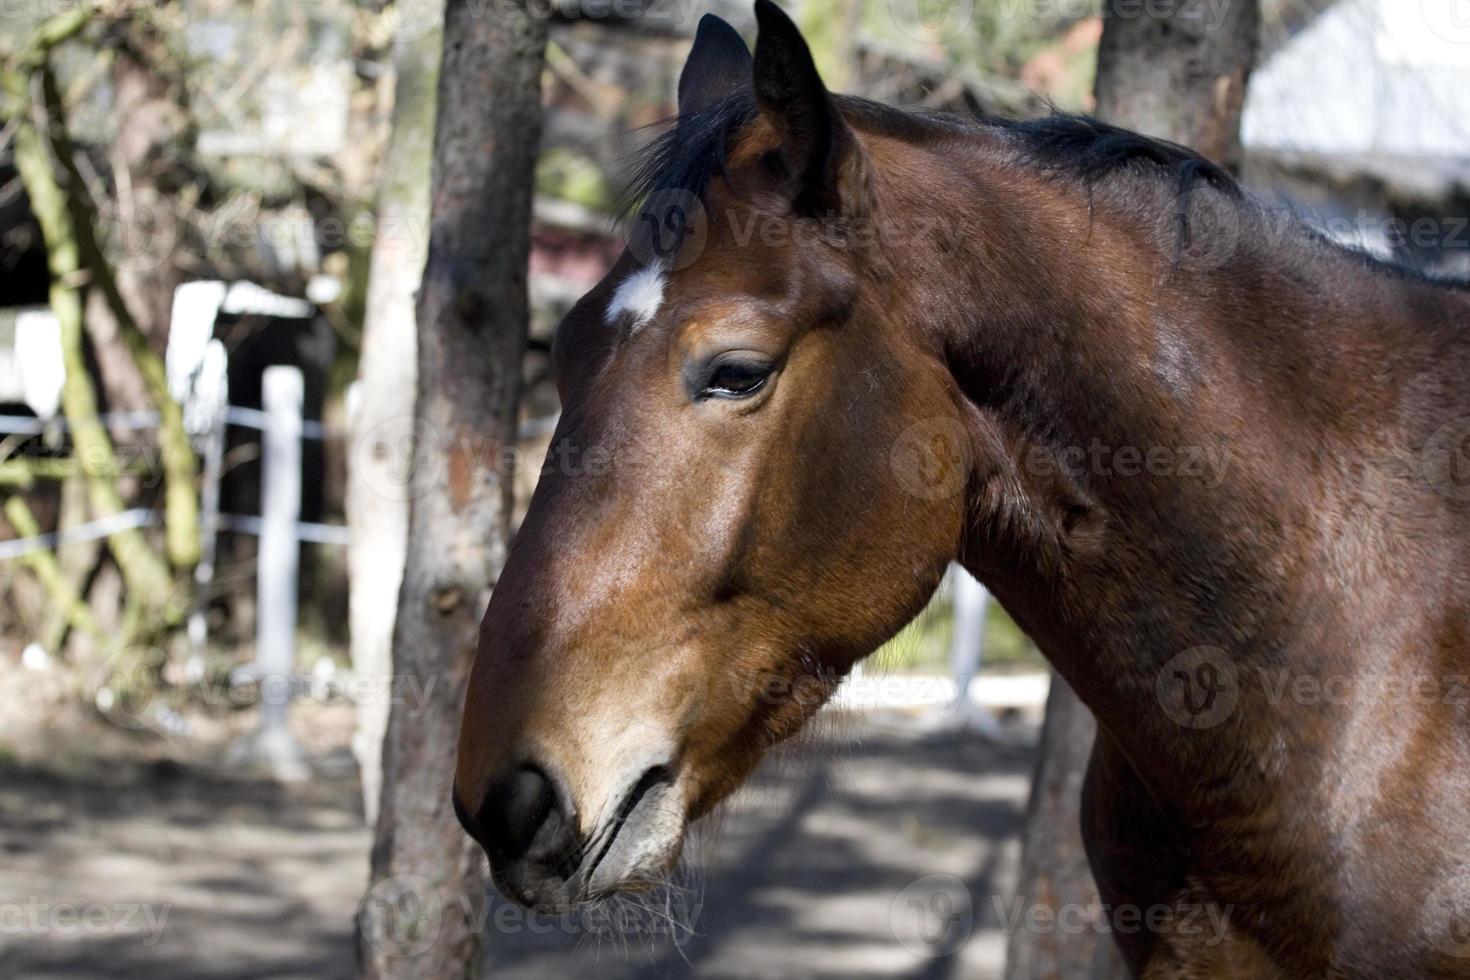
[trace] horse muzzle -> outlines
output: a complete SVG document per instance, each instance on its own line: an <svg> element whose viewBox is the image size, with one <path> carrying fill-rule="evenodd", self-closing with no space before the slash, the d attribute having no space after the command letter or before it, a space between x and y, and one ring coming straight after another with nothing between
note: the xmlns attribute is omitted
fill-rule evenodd
<svg viewBox="0 0 1470 980"><path fill-rule="evenodd" d="M485 849L496 886L506 897L536 911L555 914L620 891L643 890L657 885L679 857L685 822L684 808L675 789L672 770L663 764L632 772L609 798L597 823L585 833L580 830L576 807L565 786L550 770L528 763L500 775L491 781L478 807L472 810L463 803L457 787L453 794L454 811L464 828Z"/></svg>

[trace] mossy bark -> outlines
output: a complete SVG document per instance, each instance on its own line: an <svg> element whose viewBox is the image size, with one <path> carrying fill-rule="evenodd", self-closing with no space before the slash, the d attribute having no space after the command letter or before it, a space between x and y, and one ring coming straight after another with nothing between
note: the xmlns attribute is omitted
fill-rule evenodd
<svg viewBox="0 0 1470 980"><path fill-rule="evenodd" d="M184 426L182 409L169 391L164 361L152 348L125 301L111 267L95 235L97 212L74 166L73 150L64 123L64 106L48 64L40 67L41 91L55 157L68 184L65 200L76 250L90 280L104 298L159 417L157 438L164 480L165 543L169 560L176 568L190 568L199 557L198 462Z"/></svg>
<svg viewBox="0 0 1470 980"><path fill-rule="evenodd" d="M44 56L32 75L7 71L4 86L18 114L14 150L15 162L46 243L50 276L50 305L58 321L65 374L60 404L71 431L74 455L88 482L90 507L95 518L111 517L126 510L116 479L119 468L111 439L99 420L96 397L85 359L82 285L88 277L82 263L78 231L66 192L55 177L67 171L56 162L49 131L57 124L45 114L44 104L30 98L33 80L54 96L55 82ZM140 530L130 528L111 535L108 543L134 597L149 608L164 609L173 584L168 566L150 546Z"/></svg>
<svg viewBox="0 0 1470 980"><path fill-rule="evenodd" d="M100 631L88 607L62 569L56 557L51 551L42 549L23 556L22 560L35 576L45 590L53 606L71 626L82 630L95 637L100 636ZM6 501L4 509L6 518L21 537L35 537L41 533L38 523L26 503L19 497L11 497ZM46 652L54 654L59 651L50 647Z"/></svg>

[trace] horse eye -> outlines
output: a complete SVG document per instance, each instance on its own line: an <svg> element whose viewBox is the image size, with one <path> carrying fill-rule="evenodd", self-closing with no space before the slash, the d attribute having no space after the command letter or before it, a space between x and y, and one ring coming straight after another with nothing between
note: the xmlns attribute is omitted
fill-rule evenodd
<svg viewBox="0 0 1470 980"><path fill-rule="evenodd" d="M761 388L771 373L771 366L760 363L729 361L715 365L700 393L700 397L737 398L749 396Z"/></svg>

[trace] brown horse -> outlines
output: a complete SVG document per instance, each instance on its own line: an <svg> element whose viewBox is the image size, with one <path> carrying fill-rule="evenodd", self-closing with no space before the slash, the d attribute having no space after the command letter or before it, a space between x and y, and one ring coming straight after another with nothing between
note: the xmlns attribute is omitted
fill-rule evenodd
<svg viewBox="0 0 1470 980"><path fill-rule="evenodd" d="M462 823L486 847L499 888L528 905L551 910L658 881L678 858L686 827L738 787L769 747L798 731L848 670L918 612L953 559L983 580L1095 713L1101 728L1084 791L1084 837L1105 903L1174 912L1115 935L1133 972L1144 977L1467 977L1470 963L1470 295L1333 245L1247 197L1225 172L1183 149L1072 116L1017 123L913 114L827 93L796 27L772 2L759 0L755 59L729 26L706 17L680 81L678 126L647 157L629 251L561 324L553 354L564 409L552 454L487 611L464 714L454 794ZM1203 910L1228 920L1226 936L1187 927Z"/></svg>

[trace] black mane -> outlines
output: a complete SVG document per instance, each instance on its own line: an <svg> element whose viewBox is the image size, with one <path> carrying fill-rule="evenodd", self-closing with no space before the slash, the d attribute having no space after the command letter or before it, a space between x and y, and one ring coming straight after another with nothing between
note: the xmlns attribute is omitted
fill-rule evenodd
<svg viewBox="0 0 1470 980"><path fill-rule="evenodd" d="M1089 190L1111 177L1127 173L1171 183L1176 197L1177 248L1185 248L1189 239L1189 197L1202 184L1245 206L1252 200L1229 170L1186 147L1109 124L1087 116L1058 112L1042 117L1018 121L989 116L964 116L942 111L902 109L851 96L832 96L843 115L857 128L919 143L963 134L1001 136L1028 162L1060 178L1078 180ZM755 100L750 91L731 95L692 115L681 117L638 156L620 208L624 218L631 217L653 194L676 190L702 197L711 179L724 174L727 146L757 115ZM1292 214L1304 238L1361 261L1369 268L1393 276L1453 288L1466 288L1470 283L1438 276L1338 243Z"/></svg>
<svg viewBox="0 0 1470 980"><path fill-rule="evenodd" d="M942 112L906 110L850 96L834 97L843 114L862 128L919 140L949 133L988 132L1007 135L1027 158L1044 169L1079 179L1089 186L1127 169L1173 178L1182 194L1202 182L1233 197L1243 196L1237 181L1223 167L1183 146L1146 136L1081 115L1062 113L1021 121L982 116L964 117ZM738 92L693 115L682 117L642 153L632 172L623 208L625 213L634 211L644 199L663 190L679 190L701 196L712 178L723 171L727 145L757 114L752 94Z"/></svg>
<svg viewBox="0 0 1470 980"><path fill-rule="evenodd" d="M1052 115L1023 121L992 123L1016 136L1029 159L1048 169L1074 175L1090 185L1129 168L1164 177L1172 177L1181 193L1187 193L1201 182L1237 199L1244 195L1235 178L1222 166L1181 145L1153 138L1082 115L1057 113Z"/></svg>

